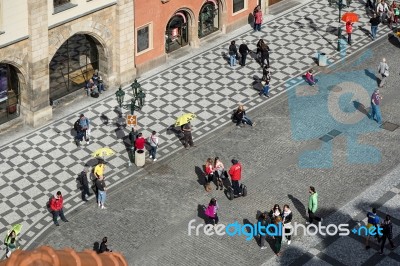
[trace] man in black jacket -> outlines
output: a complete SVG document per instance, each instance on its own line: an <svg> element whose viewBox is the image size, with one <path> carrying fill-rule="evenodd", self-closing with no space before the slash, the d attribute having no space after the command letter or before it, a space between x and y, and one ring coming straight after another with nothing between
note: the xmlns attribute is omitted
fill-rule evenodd
<svg viewBox="0 0 400 266"><path fill-rule="evenodd" d="M82 193L82 199L83 201L87 201L86 196L91 196L91 194L89 190L89 184L87 176L87 170L85 169L80 173L79 178L79 180L81 185Z"/></svg>
<svg viewBox="0 0 400 266"><path fill-rule="evenodd" d="M246 46L246 42L244 39L243 42L239 47L239 52L241 55L241 60L240 64L241 66L245 66L247 54L250 52L251 52L247 45Z"/></svg>

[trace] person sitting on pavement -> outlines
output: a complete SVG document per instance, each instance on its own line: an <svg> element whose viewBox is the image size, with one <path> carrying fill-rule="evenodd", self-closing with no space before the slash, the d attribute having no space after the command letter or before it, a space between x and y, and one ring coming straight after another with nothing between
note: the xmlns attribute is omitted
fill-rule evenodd
<svg viewBox="0 0 400 266"><path fill-rule="evenodd" d="M232 165L229 170L229 174L231 177L232 187L234 191L234 197L238 197L242 195L241 194L239 182L241 180L242 166L240 162L235 159L231 159Z"/></svg>
<svg viewBox="0 0 400 266"><path fill-rule="evenodd" d="M265 81L265 84L259 94L261 96L263 95L269 98L270 96L269 97L269 92L270 88L269 81Z"/></svg>
<svg viewBox="0 0 400 266"><path fill-rule="evenodd" d="M255 126L255 123L254 123L246 116L246 112L244 106L245 105L239 105L238 109L235 111L234 116L237 122L236 121L236 126L238 126L239 127L241 123L246 123L251 126Z"/></svg>
<svg viewBox="0 0 400 266"><path fill-rule="evenodd" d="M138 150L144 150L145 148L146 139L144 138L142 133L139 133L135 141L135 151Z"/></svg>
<svg viewBox="0 0 400 266"><path fill-rule="evenodd" d="M313 69L311 69L306 73L305 78L307 82L310 86L315 86L318 81L318 79L315 79L313 73Z"/></svg>
<svg viewBox="0 0 400 266"><path fill-rule="evenodd" d="M92 77L92 79L95 85L98 87L100 95L103 92L101 91L106 91L105 87L104 86L104 82L103 84L102 78L99 74L99 71L96 69Z"/></svg>
<svg viewBox="0 0 400 266"><path fill-rule="evenodd" d="M109 249L107 245L108 240L107 237L103 237L101 244L100 243L99 253L110 252L111 252L113 251Z"/></svg>

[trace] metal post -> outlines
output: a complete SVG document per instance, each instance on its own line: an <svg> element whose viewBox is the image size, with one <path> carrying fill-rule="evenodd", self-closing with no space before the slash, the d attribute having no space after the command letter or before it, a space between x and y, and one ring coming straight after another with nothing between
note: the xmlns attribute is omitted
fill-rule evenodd
<svg viewBox="0 0 400 266"><path fill-rule="evenodd" d="M342 35L341 32L342 31L341 26L341 12L343 0L339 0L338 2L339 14L339 19L338 24L339 22L338 31L338 40L337 51L341 52L341 46L340 44Z"/></svg>

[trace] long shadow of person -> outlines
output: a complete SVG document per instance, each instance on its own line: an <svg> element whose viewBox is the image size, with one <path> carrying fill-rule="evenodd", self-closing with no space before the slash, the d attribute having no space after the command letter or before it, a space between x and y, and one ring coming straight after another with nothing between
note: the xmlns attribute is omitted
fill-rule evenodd
<svg viewBox="0 0 400 266"><path fill-rule="evenodd" d="M364 70L366 76L374 80L378 79L377 78L376 75L369 70L367 69Z"/></svg>
<svg viewBox="0 0 400 266"><path fill-rule="evenodd" d="M166 133L169 135L173 134L178 138L182 145L184 145L184 135L182 131L181 132L180 128L174 126L176 125L172 125L167 128Z"/></svg>
<svg viewBox="0 0 400 266"><path fill-rule="evenodd" d="M361 103L357 101L353 101L353 104L356 109L360 112L369 117L369 112L362 103Z"/></svg>
<svg viewBox="0 0 400 266"><path fill-rule="evenodd" d="M292 201L294 206L302 216L303 218L307 220L308 219L307 214L307 210L303 203L292 195L290 194L288 194L288 198Z"/></svg>
<svg viewBox="0 0 400 266"><path fill-rule="evenodd" d="M195 172L197 176L198 180L196 181L201 185L205 186L207 181L203 170L200 167L196 166L195 167Z"/></svg>
<svg viewBox="0 0 400 266"><path fill-rule="evenodd" d="M198 213L197 216L202 219L203 219L205 224L208 224L210 222L208 218L205 213L206 207L205 205L198 204L198 208L197 209Z"/></svg>

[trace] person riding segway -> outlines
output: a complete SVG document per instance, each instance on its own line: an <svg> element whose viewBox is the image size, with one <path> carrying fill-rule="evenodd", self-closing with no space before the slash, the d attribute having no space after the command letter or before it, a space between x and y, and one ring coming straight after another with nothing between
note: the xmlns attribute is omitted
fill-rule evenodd
<svg viewBox="0 0 400 266"><path fill-rule="evenodd" d="M243 184L238 184L241 179L242 165L235 159L231 159L232 165L229 170L229 174L231 177L232 186L229 187L227 193L228 198L231 200L238 197L247 195L247 187Z"/></svg>

